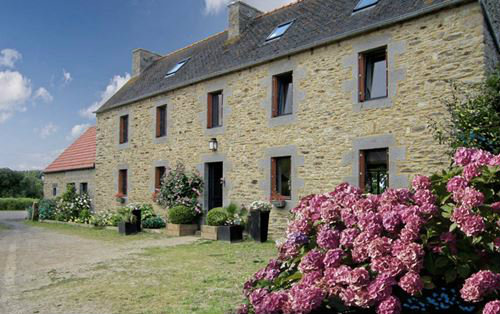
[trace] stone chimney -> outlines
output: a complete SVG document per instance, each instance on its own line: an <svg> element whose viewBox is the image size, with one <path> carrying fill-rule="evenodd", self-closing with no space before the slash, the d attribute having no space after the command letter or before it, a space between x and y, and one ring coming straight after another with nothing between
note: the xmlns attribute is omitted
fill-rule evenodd
<svg viewBox="0 0 500 314"><path fill-rule="evenodd" d="M139 49L134 49L132 52L132 77L138 76L138 75L142 73L144 69L150 65L159 58L161 57L161 56L155 53L154 53L141 48L137 48Z"/></svg>
<svg viewBox="0 0 500 314"><path fill-rule="evenodd" d="M228 5L229 16L228 33L228 40L232 40L239 37L250 22L258 15L262 13L262 12L255 8L249 5L242 1L237 0L232 2Z"/></svg>

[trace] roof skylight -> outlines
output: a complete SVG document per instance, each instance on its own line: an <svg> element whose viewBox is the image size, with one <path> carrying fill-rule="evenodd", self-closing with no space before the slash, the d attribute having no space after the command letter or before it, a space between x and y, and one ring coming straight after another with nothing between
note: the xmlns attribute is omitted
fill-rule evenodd
<svg viewBox="0 0 500 314"><path fill-rule="evenodd" d="M266 41L274 40L275 39L279 38L285 34L285 33L293 23L295 21L291 21L280 25L275 28L271 34L267 37Z"/></svg>
<svg viewBox="0 0 500 314"><path fill-rule="evenodd" d="M354 8L354 12L368 8L373 6L377 4L378 2L378 0L360 0L356 7Z"/></svg>
<svg viewBox="0 0 500 314"><path fill-rule="evenodd" d="M178 72L189 60L190 59L186 59L179 62L172 68L168 71L165 77L169 77L172 76Z"/></svg>

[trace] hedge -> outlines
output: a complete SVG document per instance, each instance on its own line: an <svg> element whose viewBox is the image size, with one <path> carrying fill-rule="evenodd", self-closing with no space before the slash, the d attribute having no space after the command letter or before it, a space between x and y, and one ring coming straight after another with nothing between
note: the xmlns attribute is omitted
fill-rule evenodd
<svg viewBox="0 0 500 314"><path fill-rule="evenodd" d="M32 206L33 202L38 200L37 199L27 198L0 198L0 211L5 210L25 210L26 208L27 207Z"/></svg>

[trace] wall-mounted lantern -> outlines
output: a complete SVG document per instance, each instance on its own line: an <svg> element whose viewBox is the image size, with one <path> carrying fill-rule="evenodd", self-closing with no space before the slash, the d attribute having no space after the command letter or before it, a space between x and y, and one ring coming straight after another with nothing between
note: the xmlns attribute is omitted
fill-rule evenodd
<svg viewBox="0 0 500 314"><path fill-rule="evenodd" d="M212 152L216 152L218 148L218 143L216 138L212 138L209 142L209 148Z"/></svg>

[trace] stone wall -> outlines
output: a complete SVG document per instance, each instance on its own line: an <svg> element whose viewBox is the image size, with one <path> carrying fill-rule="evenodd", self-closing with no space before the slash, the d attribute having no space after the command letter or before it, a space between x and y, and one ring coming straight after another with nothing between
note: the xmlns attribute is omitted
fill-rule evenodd
<svg viewBox="0 0 500 314"><path fill-rule="evenodd" d="M484 29L485 35L484 34L486 52L485 55L485 61L489 71L495 70L500 62L500 46L499 48L500 40L500 2L497 0L481 0L482 5L485 12L485 25Z"/></svg>
<svg viewBox="0 0 500 314"><path fill-rule="evenodd" d="M48 173L44 174L44 197L50 199L54 198L52 191L54 183L57 187L57 196L62 196L66 190L67 184L71 183L75 183L77 193L81 192L80 191L80 183L86 182L88 185L88 193L92 200L94 199L96 187L95 184L95 176L96 172L95 169L90 169L86 170L80 170L61 172L52 173Z"/></svg>
<svg viewBox="0 0 500 314"><path fill-rule="evenodd" d="M96 205L98 210L116 206L113 195L117 192L115 180L119 165L127 165L129 172L129 202L151 202L154 163L165 160L172 166L179 161L192 168L203 169L204 162L217 159L224 160L228 166L225 170L225 202L232 201L242 204L269 199L269 158L284 151L292 151L294 197L285 209L274 209L271 214L271 235L275 238L281 237L286 226L289 211L300 198L311 193L329 192L337 185L346 180L356 184L356 149L387 144L394 159L390 163L393 179L390 183L392 187L403 187L416 174L430 174L448 164L448 158L427 129L429 118L441 118L446 113L441 101L449 90L448 79L476 82L483 78L486 72L484 26L480 5L474 3L409 21L389 28L308 51L268 64L257 66L214 80L193 85L97 115ZM357 52L373 45L387 45L389 53L389 97L381 101L358 104L355 96L357 91ZM270 117L270 78L278 69L290 69L294 71L294 113L292 117L273 121ZM224 127L215 133L206 131L206 125L200 117L206 112L206 95L222 84L224 91ZM154 107L162 103L168 106L168 136L161 141L155 140L152 126L154 122ZM130 112L130 143L124 149L117 145L118 118L121 112ZM215 154L209 151L208 144L211 137L216 137L219 143L219 151Z"/></svg>

